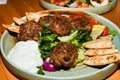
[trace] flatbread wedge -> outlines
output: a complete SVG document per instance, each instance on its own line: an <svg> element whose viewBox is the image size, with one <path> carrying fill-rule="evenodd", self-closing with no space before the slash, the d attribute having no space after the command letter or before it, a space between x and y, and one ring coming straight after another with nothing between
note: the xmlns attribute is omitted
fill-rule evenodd
<svg viewBox="0 0 120 80"><path fill-rule="evenodd" d="M85 55L88 56L99 56L104 55L113 54L119 51L117 50L119 49L113 48L109 49L108 47L107 49L105 48L103 49L90 49L86 50Z"/></svg>
<svg viewBox="0 0 120 80"><path fill-rule="evenodd" d="M111 35L107 35L109 36L102 37L98 39L93 40L85 43L82 45L86 48L112 48L113 46L113 44L111 40L112 40L112 36Z"/></svg>
<svg viewBox="0 0 120 80"><path fill-rule="evenodd" d="M3 24L2 25L3 27L13 32L18 33L19 33L20 27L21 26L14 26Z"/></svg>
<svg viewBox="0 0 120 80"><path fill-rule="evenodd" d="M120 61L120 53L116 53L114 54L101 56L87 57L86 58L83 62L84 64L92 66L100 66L109 64L115 62Z"/></svg>

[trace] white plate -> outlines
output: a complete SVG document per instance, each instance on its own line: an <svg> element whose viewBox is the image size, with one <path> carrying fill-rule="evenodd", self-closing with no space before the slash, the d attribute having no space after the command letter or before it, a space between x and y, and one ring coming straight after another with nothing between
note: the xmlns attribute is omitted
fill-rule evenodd
<svg viewBox="0 0 120 80"><path fill-rule="evenodd" d="M87 8L71 8L65 7L54 5L44 0L39 0L41 5L45 8L48 9L67 9L78 10L82 10L92 12L98 14L106 13L106 12L110 11L115 8L117 4L117 0L111 0L111 2L107 5L99 7Z"/></svg>

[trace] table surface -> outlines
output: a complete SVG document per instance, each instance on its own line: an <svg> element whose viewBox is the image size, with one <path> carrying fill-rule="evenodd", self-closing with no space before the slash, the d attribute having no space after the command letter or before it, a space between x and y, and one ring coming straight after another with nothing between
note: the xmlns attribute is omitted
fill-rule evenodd
<svg viewBox="0 0 120 80"><path fill-rule="evenodd" d="M25 15L25 12L35 12L45 10L44 8L40 6L39 1L40 0L8 0L7 3L8 4L0 5L0 38L3 32L4 32L5 28L2 27L1 24L11 24L13 20L12 19L15 15L15 17L19 17L19 18ZM120 0L118 0L118 2L117 7L113 10L107 13L103 14L100 15L103 16L107 18L114 23L120 28ZM18 78L13 75L13 74L8 71L2 61L1 56L0 54L0 80L19 80ZM107 78L107 80L120 80L120 66L114 73Z"/></svg>

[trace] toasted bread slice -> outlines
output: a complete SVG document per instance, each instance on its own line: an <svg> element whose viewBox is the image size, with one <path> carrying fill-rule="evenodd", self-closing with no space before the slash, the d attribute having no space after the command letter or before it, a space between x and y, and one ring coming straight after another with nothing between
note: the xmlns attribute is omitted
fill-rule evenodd
<svg viewBox="0 0 120 80"><path fill-rule="evenodd" d="M21 18L13 17L13 19L15 22L16 23L19 25L24 24L26 22L20 19Z"/></svg>
<svg viewBox="0 0 120 80"><path fill-rule="evenodd" d="M85 53L85 55L90 56L97 56L104 55L113 54L119 51L117 50L119 49L113 48L109 49L88 49Z"/></svg>
<svg viewBox="0 0 120 80"><path fill-rule="evenodd" d="M116 53L114 54L101 56L87 57L86 58L83 62L85 64L92 66L100 66L109 64L115 62L120 61L120 53Z"/></svg>
<svg viewBox="0 0 120 80"><path fill-rule="evenodd" d="M41 12L37 12L35 13L31 12L27 12L25 13L28 20L31 21L32 20L38 22L40 17L45 16L50 14L47 13L42 12L44 13Z"/></svg>
<svg viewBox="0 0 120 80"><path fill-rule="evenodd" d="M113 44L111 40L112 40L112 36L111 35L107 35L109 36L102 37L98 39L93 40L85 43L82 45L86 48L112 48L113 46Z"/></svg>
<svg viewBox="0 0 120 80"><path fill-rule="evenodd" d="M3 24L2 25L3 27L13 32L18 33L19 33L20 27L21 26L14 26Z"/></svg>

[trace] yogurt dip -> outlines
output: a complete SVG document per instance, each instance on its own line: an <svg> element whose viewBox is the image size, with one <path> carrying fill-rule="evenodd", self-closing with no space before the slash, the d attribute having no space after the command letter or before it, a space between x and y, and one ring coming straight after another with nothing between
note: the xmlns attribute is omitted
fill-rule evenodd
<svg viewBox="0 0 120 80"><path fill-rule="evenodd" d="M43 64L43 60L42 60L40 52L38 50L38 43L37 42L32 40L27 40L29 41L24 42L26 41L21 41L17 43L16 44L11 50L8 55L7 57L15 64L21 68L27 71L29 71L33 73L37 73L37 66L41 66Z"/></svg>

